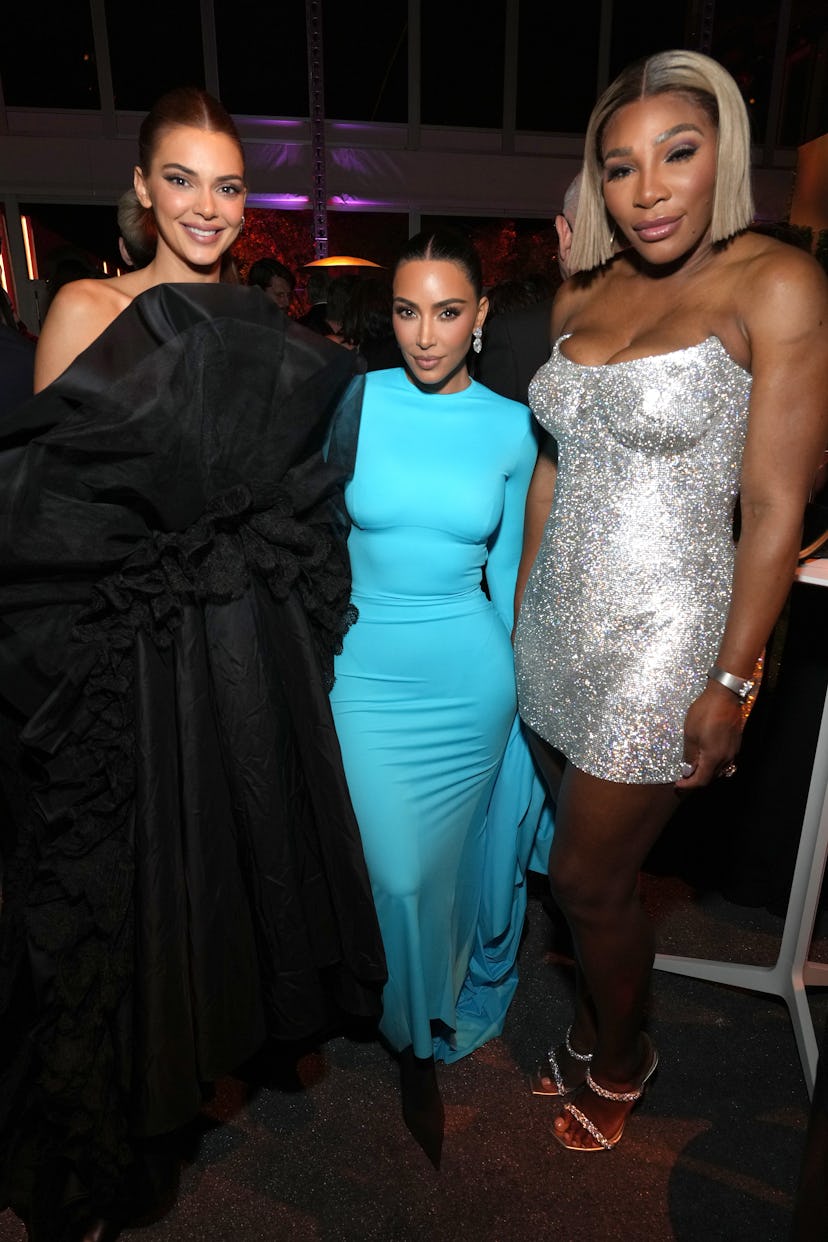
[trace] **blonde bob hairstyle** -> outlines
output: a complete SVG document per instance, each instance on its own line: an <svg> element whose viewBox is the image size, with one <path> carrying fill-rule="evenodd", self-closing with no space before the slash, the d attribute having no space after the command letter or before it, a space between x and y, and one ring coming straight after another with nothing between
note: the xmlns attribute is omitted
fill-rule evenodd
<svg viewBox="0 0 828 1242"><path fill-rule="evenodd" d="M711 227L711 241L719 242L748 227L754 212L750 178L750 127L745 105L734 79L719 63L701 53L685 50L659 52L628 67L603 93L593 109L586 133L583 180L573 235L571 263L575 270L586 271L605 263L613 254L614 225L605 207L602 190L602 139L607 124L621 106L663 93L682 93L705 111L717 128L717 169Z"/></svg>

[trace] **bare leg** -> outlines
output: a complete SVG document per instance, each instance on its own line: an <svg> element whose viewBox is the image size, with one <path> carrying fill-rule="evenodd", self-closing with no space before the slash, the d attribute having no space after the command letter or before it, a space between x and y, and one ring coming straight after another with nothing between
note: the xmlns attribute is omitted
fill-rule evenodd
<svg viewBox="0 0 828 1242"><path fill-rule="evenodd" d="M630 786L599 780L568 764L562 783L549 866L552 891L568 922L582 976L572 1042L580 1050L590 1020L594 1018L595 1050L590 1072L600 1085L616 1093L634 1089L648 1068L651 1052L640 1032L653 961L653 934L638 897L638 869L679 801L671 784ZM616 1134L633 1104L605 1100L585 1087L577 1098L577 1106L608 1138ZM555 1121L556 1130L569 1145L596 1146L594 1139L566 1112Z"/></svg>
<svg viewBox="0 0 828 1242"><path fill-rule="evenodd" d="M575 992L573 1018L571 1023L570 1046L582 1054L593 1052L597 1041L597 1027L595 1014L584 975L576 956L575 967ZM530 748L554 802L559 803L565 762L560 754L545 741L531 731L527 730ZM563 1040L554 1050L555 1056L564 1085L568 1091L583 1083L589 1063L570 1057ZM542 1090L551 1094L554 1088L551 1069L544 1064L535 1077Z"/></svg>

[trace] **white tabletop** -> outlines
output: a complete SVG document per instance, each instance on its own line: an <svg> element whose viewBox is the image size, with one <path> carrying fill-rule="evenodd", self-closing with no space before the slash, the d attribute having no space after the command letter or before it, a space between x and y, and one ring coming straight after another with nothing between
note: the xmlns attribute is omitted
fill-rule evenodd
<svg viewBox="0 0 828 1242"><path fill-rule="evenodd" d="M828 587L828 558L815 558L806 561L796 569L796 581L808 584Z"/></svg>

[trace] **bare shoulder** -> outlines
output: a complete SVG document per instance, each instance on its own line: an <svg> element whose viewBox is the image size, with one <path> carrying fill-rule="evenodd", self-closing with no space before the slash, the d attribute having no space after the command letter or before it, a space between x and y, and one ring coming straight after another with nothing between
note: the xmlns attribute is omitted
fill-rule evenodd
<svg viewBox="0 0 828 1242"><path fill-rule="evenodd" d="M795 246L756 234L744 234L732 256L734 283L740 313L748 339L769 331L789 341L828 328L828 280L822 268L809 254Z"/></svg>
<svg viewBox="0 0 828 1242"><path fill-rule="evenodd" d="M586 273L576 273L565 281L556 294L552 312L552 324L553 334L556 339L566 332L569 322L600 293L611 278L610 274L612 265Z"/></svg>
<svg viewBox="0 0 828 1242"><path fill-rule="evenodd" d="M78 280L64 286L55 296L49 308L38 343L35 361L35 391L40 391L60 375L114 320L130 303L134 294L117 278L110 280Z"/></svg>
<svg viewBox="0 0 828 1242"><path fill-rule="evenodd" d="M571 313L573 301L572 292L572 278L559 287L554 299L551 315L551 338L556 341L562 334L566 323Z"/></svg>

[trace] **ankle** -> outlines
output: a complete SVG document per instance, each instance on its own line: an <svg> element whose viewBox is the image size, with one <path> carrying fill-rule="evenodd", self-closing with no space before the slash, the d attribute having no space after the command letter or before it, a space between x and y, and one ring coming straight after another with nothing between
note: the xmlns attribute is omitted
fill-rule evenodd
<svg viewBox="0 0 828 1242"><path fill-rule="evenodd" d="M420 1058L414 1055L413 1048L411 1044L397 1054L401 1076L405 1078L430 1078L436 1074L436 1069L434 1057Z"/></svg>
<svg viewBox="0 0 828 1242"><path fill-rule="evenodd" d="M577 1030L574 1022L566 1031L564 1042L565 1051L574 1060L585 1064L592 1061L594 1045L594 1037L585 1035Z"/></svg>
<svg viewBox="0 0 828 1242"><path fill-rule="evenodd" d="M589 1067L589 1076L609 1091L622 1093L635 1090L648 1080L658 1063L658 1056L655 1047L647 1034L641 1031L631 1056L623 1056L611 1061L598 1053Z"/></svg>

